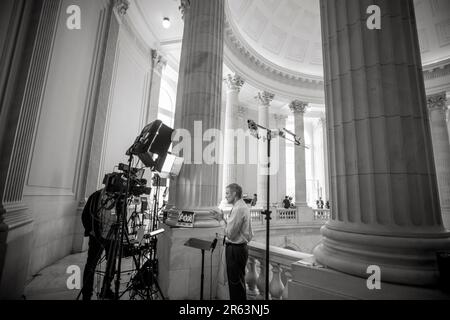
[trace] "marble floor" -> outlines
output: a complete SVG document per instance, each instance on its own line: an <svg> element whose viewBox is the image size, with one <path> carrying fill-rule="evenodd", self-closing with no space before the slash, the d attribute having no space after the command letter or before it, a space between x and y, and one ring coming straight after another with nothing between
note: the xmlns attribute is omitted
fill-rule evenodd
<svg viewBox="0 0 450 320"><path fill-rule="evenodd" d="M76 300L80 292L80 289L69 289L68 284L74 283L73 278L74 273L67 268L78 269L79 267L80 273L81 280L87 256L87 252L68 256L52 265L42 270L31 279L27 285L24 292L23 299L30 300ZM130 271L133 264L131 258L123 259L122 270L123 270L120 291L126 289L132 273ZM96 299L97 292L96 288L97 284L101 283L101 278L96 276L94 283L94 293L92 299ZM125 300L131 299L128 293L121 298Z"/></svg>

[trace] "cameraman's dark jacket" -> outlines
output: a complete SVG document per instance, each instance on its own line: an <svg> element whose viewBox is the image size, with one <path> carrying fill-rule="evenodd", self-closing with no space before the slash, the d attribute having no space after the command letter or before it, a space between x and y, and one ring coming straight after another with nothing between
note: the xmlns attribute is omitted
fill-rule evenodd
<svg viewBox="0 0 450 320"><path fill-rule="evenodd" d="M94 231L95 236L98 237L101 235L100 222L98 218L99 212L100 200L102 193L102 189L94 193L89 197L87 202L83 210L82 215L82 223L85 230L84 236L90 236L92 231Z"/></svg>

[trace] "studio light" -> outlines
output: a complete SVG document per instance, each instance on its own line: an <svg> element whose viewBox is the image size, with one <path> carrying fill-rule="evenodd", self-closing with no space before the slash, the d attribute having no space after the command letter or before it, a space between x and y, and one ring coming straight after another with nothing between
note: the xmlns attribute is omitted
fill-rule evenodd
<svg viewBox="0 0 450 320"><path fill-rule="evenodd" d="M166 16L163 20L162 24L165 29L169 29L171 26L171 22L169 18L167 17Z"/></svg>

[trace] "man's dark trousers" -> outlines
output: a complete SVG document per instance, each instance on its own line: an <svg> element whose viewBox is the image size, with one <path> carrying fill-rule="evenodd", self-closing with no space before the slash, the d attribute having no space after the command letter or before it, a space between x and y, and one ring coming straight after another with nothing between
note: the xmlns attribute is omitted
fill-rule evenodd
<svg viewBox="0 0 450 320"><path fill-rule="evenodd" d="M230 300L247 300L246 294L245 271L246 266L248 258L248 248L247 244L234 244L226 243L226 257L227 271L229 290L230 296Z"/></svg>
<svg viewBox="0 0 450 320"><path fill-rule="evenodd" d="M113 242L113 241L101 238L97 238L93 236L89 236L89 245L87 261L85 267L83 277L83 285L82 292L84 300L90 300L93 292L93 285L96 267L101 257L104 250L106 250L106 254L114 254L110 252ZM110 263L109 260L107 264L107 269L111 268L110 272L114 273L114 263Z"/></svg>

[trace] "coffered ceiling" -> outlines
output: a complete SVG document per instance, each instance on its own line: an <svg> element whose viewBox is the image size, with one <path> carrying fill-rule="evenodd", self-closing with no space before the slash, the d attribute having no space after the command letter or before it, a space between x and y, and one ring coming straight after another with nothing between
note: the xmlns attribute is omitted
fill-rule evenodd
<svg viewBox="0 0 450 320"><path fill-rule="evenodd" d="M269 61L283 68L311 75L322 75L322 53L320 20L319 1L311 0L228 0L230 16L228 18L247 44Z"/></svg>

